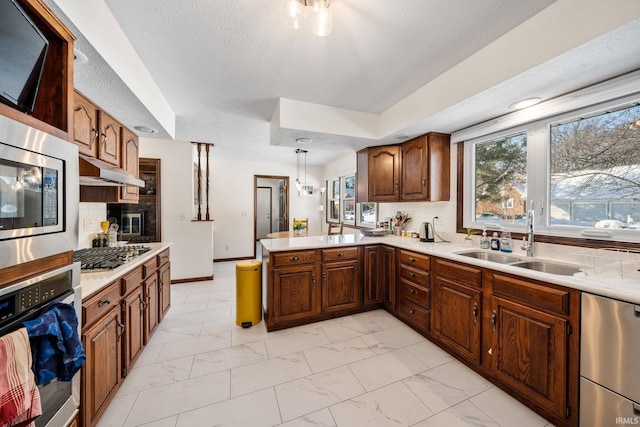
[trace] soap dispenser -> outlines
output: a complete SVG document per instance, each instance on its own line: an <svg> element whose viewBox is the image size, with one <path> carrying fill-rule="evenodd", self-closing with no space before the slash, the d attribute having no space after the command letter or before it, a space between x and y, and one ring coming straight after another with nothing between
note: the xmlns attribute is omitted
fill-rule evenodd
<svg viewBox="0 0 640 427"><path fill-rule="evenodd" d="M481 249L489 249L490 247L490 240L487 234L486 230L483 230L482 236L480 240L480 245Z"/></svg>
<svg viewBox="0 0 640 427"><path fill-rule="evenodd" d="M504 231L502 234L501 242L500 247L500 251L508 253L512 252L512 241L510 231Z"/></svg>
<svg viewBox="0 0 640 427"><path fill-rule="evenodd" d="M491 250L499 251L500 249L500 239L498 236L497 232L493 232L492 237L490 243Z"/></svg>

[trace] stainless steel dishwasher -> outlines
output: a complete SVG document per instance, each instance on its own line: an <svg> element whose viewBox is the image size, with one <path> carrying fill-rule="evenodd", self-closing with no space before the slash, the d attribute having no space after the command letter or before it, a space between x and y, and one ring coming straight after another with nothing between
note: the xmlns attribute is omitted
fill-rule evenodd
<svg viewBox="0 0 640 427"><path fill-rule="evenodd" d="M640 305L585 293L582 296L580 384L580 427L595 427L640 424Z"/></svg>

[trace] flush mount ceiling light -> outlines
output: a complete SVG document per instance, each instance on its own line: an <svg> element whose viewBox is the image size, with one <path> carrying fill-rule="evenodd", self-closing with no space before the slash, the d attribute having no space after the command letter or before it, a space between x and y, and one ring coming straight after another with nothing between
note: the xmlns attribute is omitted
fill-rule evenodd
<svg viewBox="0 0 640 427"><path fill-rule="evenodd" d="M297 138L296 141L299 144L304 145L309 144L313 141L309 138Z"/></svg>
<svg viewBox="0 0 640 427"><path fill-rule="evenodd" d="M304 185L306 185L306 156L307 150L300 149L296 149L295 151L297 155L297 178L295 182L296 189L300 192L302 191L302 187L303 185L300 180L300 173L301 155L304 154Z"/></svg>
<svg viewBox="0 0 640 427"><path fill-rule="evenodd" d="M515 102L508 107L511 109L521 109L529 107L539 103L542 99L539 97L531 97L533 98L528 98Z"/></svg>
<svg viewBox="0 0 640 427"><path fill-rule="evenodd" d="M314 34L321 37L329 35L332 29L332 17L331 0L285 0L286 20L287 25L291 28L296 29L300 28L302 20L306 18L311 12L312 16L312 30Z"/></svg>
<svg viewBox="0 0 640 427"><path fill-rule="evenodd" d="M78 49L74 47L74 62L76 65L81 64L86 64L88 61L88 57L82 52Z"/></svg>
<svg viewBox="0 0 640 427"><path fill-rule="evenodd" d="M157 130L149 127L143 126L136 126L133 128L143 133L147 133L151 134L159 132Z"/></svg>

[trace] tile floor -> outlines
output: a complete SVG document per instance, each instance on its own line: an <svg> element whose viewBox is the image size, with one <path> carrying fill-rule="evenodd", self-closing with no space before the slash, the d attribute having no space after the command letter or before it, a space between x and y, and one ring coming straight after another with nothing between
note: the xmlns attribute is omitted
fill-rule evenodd
<svg viewBox="0 0 640 427"><path fill-rule="evenodd" d="M384 311L378 310L270 333L266 332L263 322L246 330L235 325L235 262L214 263L215 281L172 285L172 307L147 346L100 421L98 427L118 426L177 427L237 426L242 427L291 426L418 426L491 426L546 427L550 424Z"/></svg>

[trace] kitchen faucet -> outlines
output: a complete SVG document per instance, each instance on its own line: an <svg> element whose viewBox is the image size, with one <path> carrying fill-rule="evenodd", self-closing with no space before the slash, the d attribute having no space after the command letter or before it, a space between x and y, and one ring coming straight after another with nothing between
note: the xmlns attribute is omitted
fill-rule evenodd
<svg viewBox="0 0 640 427"><path fill-rule="evenodd" d="M526 237L523 238L523 243L521 249L526 251L526 257L534 257L534 209L530 208L527 212Z"/></svg>

